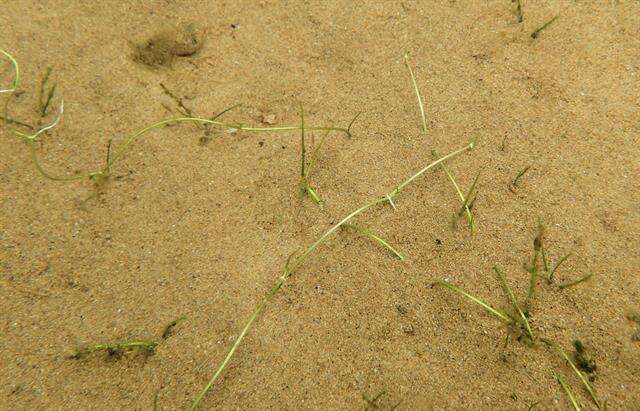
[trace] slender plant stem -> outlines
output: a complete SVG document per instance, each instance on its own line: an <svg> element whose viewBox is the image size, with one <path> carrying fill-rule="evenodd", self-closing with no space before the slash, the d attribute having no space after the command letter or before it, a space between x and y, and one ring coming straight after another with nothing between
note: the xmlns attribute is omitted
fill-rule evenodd
<svg viewBox="0 0 640 411"><path fill-rule="evenodd" d="M426 116L425 114L423 102L413 71L409 63L408 57L409 59L408 53L405 53L404 57L406 65L410 74L416 95L420 111L423 129L423 132L426 137L427 131Z"/></svg>
<svg viewBox="0 0 640 411"><path fill-rule="evenodd" d="M553 375L556 380L561 386L567 395L575 411L581 411L581 408L578 402L569 386L564 380L561 375L553 371Z"/></svg>
<svg viewBox="0 0 640 411"><path fill-rule="evenodd" d="M351 219L369 209L382 203L389 202L391 198L399 193L401 189L428 170L444 161L462 153L467 150L472 149L475 144L471 143L466 146L447 155L433 162L416 173L407 179L391 192L385 196L379 197L367 203L353 211L329 229L313 243L299 256L286 264L283 273L276 281L271 289L256 307L251 315L223 361L218 367L216 371L204 388L193 401L190 407L191 411L196 410L204 397L209 391L224 370L236 351L241 342L259 315L277 292L281 289L289 277L299 269L313 251L341 227Z"/></svg>
<svg viewBox="0 0 640 411"><path fill-rule="evenodd" d="M556 271L565 260L571 256L571 253L569 253L562 257L554 266L551 270L551 271L548 278L549 282L549 283L553 282L554 275Z"/></svg>
<svg viewBox="0 0 640 411"><path fill-rule="evenodd" d="M540 340L549 346L555 349L558 354L566 361L574 372L578 377L590 395L593 401L598 409L602 409L602 405L599 400L597 396L595 391L589 382L582 373L576 366L571 359L567 354L559 345L552 341L545 338L541 338Z"/></svg>
<svg viewBox="0 0 640 411"><path fill-rule="evenodd" d="M574 286L583 282L589 279L593 276L593 275L592 271L586 275L576 280L564 283L557 286L561 289L563 289L569 287Z"/></svg>
<svg viewBox="0 0 640 411"><path fill-rule="evenodd" d="M458 287L448 282L443 280L436 281L436 283L459 293L476 303L483 307L486 311L508 324L512 323L513 321L509 316L501 311L496 309L492 307L488 304L476 297L470 294Z"/></svg>
<svg viewBox="0 0 640 411"><path fill-rule="evenodd" d="M403 261L405 257L397 250L383 238L379 236L370 230L353 224L345 223L343 226L346 228L351 228L359 234L370 239L379 243L393 254L399 259Z"/></svg>
<svg viewBox="0 0 640 411"><path fill-rule="evenodd" d="M1 54L8 58L13 66L15 75L14 76L14 80L12 81L11 88L7 89L0 89L0 93L14 93L17 89L19 85L20 79L20 69L17 60L10 54L6 51L0 48L0 54Z"/></svg>

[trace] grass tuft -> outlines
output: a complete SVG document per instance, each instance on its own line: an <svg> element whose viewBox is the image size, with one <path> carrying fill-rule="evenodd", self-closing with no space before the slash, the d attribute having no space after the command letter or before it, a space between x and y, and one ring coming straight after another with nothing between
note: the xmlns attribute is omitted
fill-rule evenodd
<svg viewBox="0 0 640 411"><path fill-rule="evenodd" d="M520 323L521 327L526 331L526 335L529 343L534 344L536 339L527 317L524 313L519 304L514 294L506 281L506 277L502 271L497 266L492 267L497 274L500 286L508 297L514 309L520 318L518 322Z"/></svg>

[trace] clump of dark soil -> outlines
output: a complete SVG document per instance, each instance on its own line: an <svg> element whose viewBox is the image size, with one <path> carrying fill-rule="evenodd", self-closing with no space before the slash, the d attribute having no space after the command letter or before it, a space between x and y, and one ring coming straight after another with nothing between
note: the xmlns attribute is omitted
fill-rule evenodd
<svg viewBox="0 0 640 411"><path fill-rule="evenodd" d="M159 31L142 41L133 45L134 49L133 60L139 63L152 68L171 66L176 57L186 57L196 55L203 46L204 38L204 32L196 30L194 24L189 24L181 27L169 28Z"/></svg>

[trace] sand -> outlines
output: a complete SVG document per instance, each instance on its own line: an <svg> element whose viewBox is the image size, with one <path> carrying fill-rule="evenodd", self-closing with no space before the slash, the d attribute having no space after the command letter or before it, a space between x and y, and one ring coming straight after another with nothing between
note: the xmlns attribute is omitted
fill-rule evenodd
<svg viewBox="0 0 640 411"><path fill-rule="evenodd" d="M571 353L574 338L590 348L598 364L593 386L611 410L640 408L640 343L631 339L639 326L625 316L640 307L640 120L640 2L523 1L523 22L518 22L515 3L508 1L371 2L329 1L226 1L79 2L61 1L4 1L0 18L0 46L14 55L22 67L21 93L10 106L14 117L36 124L43 121L37 113L39 82L48 66L57 85L54 108L63 95L66 109L60 125L42 137L36 149L46 170L61 176L102 167L109 138L117 147L128 133L180 112L159 84L172 91L194 115L209 116L240 102L224 119L264 127L300 124L299 105L304 105L306 124L344 126L360 111L352 137L330 133L310 179L327 204L323 210L299 194L299 133L215 133L202 145L203 128L190 124L167 126L134 143L97 195L92 181L56 182L43 178L31 162L29 148L2 125L0 135L0 407L4 409L151 409L155 398L159 409L186 409L217 368L253 310L279 276L288 256L306 247L352 210L389 190L433 159L431 152L448 153L475 139L478 147L447 163L464 191L481 171L473 212L478 226L473 237L462 219L454 230L449 222L461 203L442 169L428 172L396 197L396 210L384 205L357 217L355 222L379 233L407 256L400 262L378 245L351 232L340 232L317 250L260 315L221 378L201 403L203 409L362 409L370 405L363 399L383 393L374 406L404 409L528 409L569 409L570 403L551 373L561 373L586 409L594 406L566 362L541 344L532 348L506 337L508 330L480 307L432 282L445 278L498 308L509 309L491 267L500 264L519 299L526 293L530 275L522 267L531 257L539 217L546 227L545 246L551 260L573 253L557 272L558 284L594 272L590 281L562 290L541 282L530 308L533 327ZM192 54L185 52L152 69L135 58L135 48L158 35L190 24L202 45ZM68 358L82 344L145 338L160 342L154 355L127 353L118 358L99 353L77 360ZM407 50L424 98L429 133L423 136L416 98L402 57ZM166 340L160 337L166 323L186 315ZM12 80L10 65L3 60L0 75L3 86ZM559 18L533 39L531 33L557 14ZM526 167L530 167L512 191L509 184Z"/></svg>

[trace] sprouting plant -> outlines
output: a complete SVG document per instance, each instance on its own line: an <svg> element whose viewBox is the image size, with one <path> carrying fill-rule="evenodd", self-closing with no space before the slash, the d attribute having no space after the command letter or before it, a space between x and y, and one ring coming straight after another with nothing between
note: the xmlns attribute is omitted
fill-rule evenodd
<svg viewBox="0 0 640 411"><path fill-rule="evenodd" d="M447 281L441 280L436 281L435 284L443 286L452 290L464 296L482 307L488 312L504 323L511 326L515 326L519 334L518 340L528 345L535 345L536 339L528 318L525 314L508 284L504 274L496 265L494 269L498 277L498 281L501 288L507 297L513 309L513 313L509 313L495 308L490 305L481 299L472 295Z"/></svg>
<svg viewBox="0 0 640 411"><path fill-rule="evenodd" d="M324 205L324 202L314 187L309 183L309 176L314 164L318 158L319 151L326 139L327 133L324 134L318 145L312 148L313 150L310 159L307 164L307 154L305 138L304 111L301 105L301 123L300 127L301 137L301 165L300 188L301 192L309 196L315 204L316 203L322 209Z"/></svg>
<svg viewBox="0 0 640 411"><path fill-rule="evenodd" d="M482 307L489 313L505 324L515 327L519 332L518 340L528 346L536 346L540 342L554 349L569 365L576 374L598 408L602 408L603 404L599 400L594 389L577 367L587 370L595 370L595 362L581 342L575 339L574 344L578 367L558 344L534 332L526 307L520 304L507 282L504 273L495 265L494 270L498 276L499 283L503 291L510 301L513 311L512 313L497 309L480 299L468 293L462 289L444 280L438 280L434 284L443 286L462 295ZM573 395L570 388L559 374L553 373L556 379L570 399L575 408L579 410L579 404ZM539 227L538 235L534 241L534 249L539 250L535 253L542 258L541 250L543 246L543 230ZM539 267L538 257L534 256L532 263L532 267ZM531 282L527 298L535 296L531 291ZM543 262L544 266L548 267L547 263Z"/></svg>

